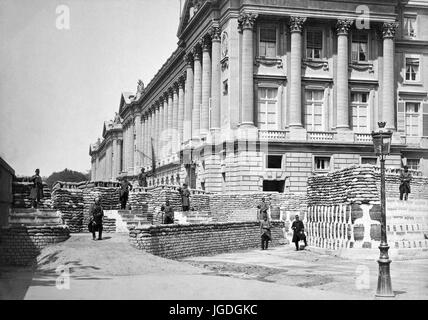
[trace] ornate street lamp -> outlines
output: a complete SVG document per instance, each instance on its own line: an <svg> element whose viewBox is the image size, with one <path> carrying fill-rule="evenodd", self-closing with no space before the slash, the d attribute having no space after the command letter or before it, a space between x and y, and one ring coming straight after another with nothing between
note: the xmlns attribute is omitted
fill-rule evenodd
<svg viewBox="0 0 428 320"><path fill-rule="evenodd" d="M380 253L380 257L378 261L379 267L378 286L376 296L379 297L394 297L394 294L392 290L390 272L390 265L391 261L388 254L389 247L387 243L386 222L386 207L385 184L385 157L390 154L390 151L392 135L392 131L385 131L386 122L379 122L379 132L372 132L374 148L376 155L380 157L381 171L381 242L379 247Z"/></svg>

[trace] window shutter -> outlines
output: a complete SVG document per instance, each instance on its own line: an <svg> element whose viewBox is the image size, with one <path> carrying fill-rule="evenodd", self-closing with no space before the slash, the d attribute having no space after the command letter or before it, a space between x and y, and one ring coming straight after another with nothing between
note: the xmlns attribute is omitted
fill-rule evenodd
<svg viewBox="0 0 428 320"><path fill-rule="evenodd" d="M428 136L428 102L424 102L423 104L422 102L423 120L422 118L423 124L422 123L423 128L423 131L422 135L424 136Z"/></svg>
<svg viewBox="0 0 428 320"><path fill-rule="evenodd" d="M397 131L403 133L405 132L405 102L398 102L397 109L398 113L397 114Z"/></svg>

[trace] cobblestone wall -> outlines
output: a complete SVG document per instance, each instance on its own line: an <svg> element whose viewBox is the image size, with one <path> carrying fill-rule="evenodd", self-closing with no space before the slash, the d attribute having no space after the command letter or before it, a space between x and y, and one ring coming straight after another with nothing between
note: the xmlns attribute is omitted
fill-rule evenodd
<svg viewBox="0 0 428 320"><path fill-rule="evenodd" d="M171 258L180 258L199 255L208 255L225 252L260 247L260 230L259 223L255 222L241 222L239 223L216 223L184 225L173 225L145 226L141 228L131 229L129 234L130 238L130 243L137 248L162 257ZM283 230L284 222L274 221L272 232L273 241L271 245L277 246L284 238Z"/></svg>
<svg viewBox="0 0 428 320"><path fill-rule="evenodd" d="M49 245L65 241L69 238L69 229L65 226L24 226L22 227L14 227L0 228L0 265L26 266L32 264L40 253L41 249Z"/></svg>

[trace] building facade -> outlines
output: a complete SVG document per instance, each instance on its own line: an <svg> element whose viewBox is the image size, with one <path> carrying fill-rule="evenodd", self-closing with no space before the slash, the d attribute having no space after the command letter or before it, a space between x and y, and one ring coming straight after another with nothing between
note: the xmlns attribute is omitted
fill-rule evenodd
<svg viewBox="0 0 428 320"><path fill-rule="evenodd" d="M309 4L298 0L207 0L185 2L178 31L179 45L146 88L140 86L135 95L122 94L116 128L104 125L103 140L91 147L93 180L110 180L125 176L136 177L142 168L153 173L149 178L149 185L189 183L191 187L214 192L235 192L258 191L300 192L306 190L307 177L317 172L326 172L357 164L376 164L370 132L377 129L377 122L386 122L386 128L394 132L391 153L386 162L387 167L399 168L405 164L428 175L428 1L372 0L351 1L315 0Z"/></svg>

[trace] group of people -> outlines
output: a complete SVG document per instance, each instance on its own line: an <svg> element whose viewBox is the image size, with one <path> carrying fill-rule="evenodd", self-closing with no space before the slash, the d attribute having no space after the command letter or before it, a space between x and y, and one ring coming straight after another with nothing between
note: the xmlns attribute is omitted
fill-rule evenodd
<svg viewBox="0 0 428 320"><path fill-rule="evenodd" d="M262 202L258 206L259 211L258 212L260 224L261 242L261 250L267 250L268 248L269 241L272 241L272 235L271 233L272 225L270 221L269 214L268 215L269 206L266 202L265 198L262 198ZM295 243L296 251L300 251L300 244L299 246L300 241L304 241L304 247L307 247L307 243L306 236L304 230L304 223L300 220L299 215L295 215L295 220L292 224L291 228L293 231L293 237L292 242Z"/></svg>

